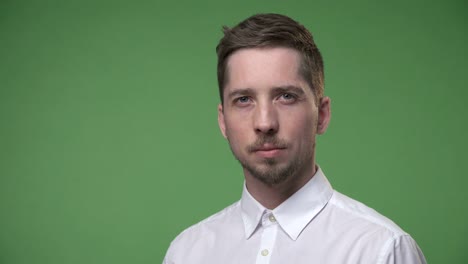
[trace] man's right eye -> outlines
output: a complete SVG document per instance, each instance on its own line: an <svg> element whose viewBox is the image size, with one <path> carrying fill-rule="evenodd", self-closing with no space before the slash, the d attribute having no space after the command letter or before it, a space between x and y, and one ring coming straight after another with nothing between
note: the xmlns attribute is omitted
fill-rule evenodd
<svg viewBox="0 0 468 264"><path fill-rule="evenodd" d="M244 104L248 103L250 99L248 96L243 96L236 99L236 101L237 103Z"/></svg>

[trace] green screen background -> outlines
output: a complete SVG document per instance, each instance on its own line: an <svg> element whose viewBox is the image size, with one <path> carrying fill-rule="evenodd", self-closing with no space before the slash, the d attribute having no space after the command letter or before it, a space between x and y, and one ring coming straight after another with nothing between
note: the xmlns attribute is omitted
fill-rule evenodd
<svg viewBox="0 0 468 264"><path fill-rule="evenodd" d="M217 92L215 47L221 35L221 25L233 25L252 14L262 12L279 12L295 18L312 31L324 57L326 70L326 94L332 98L333 117L328 132L318 139L317 159L334 188L372 207L392 219L417 240L430 263L468 263L467 243L468 229L466 156L467 140L467 5L465 1L324 1L291 2L144 1L0 1L0 264L37 263L52 264L75 263L160 263L172 239L182 230L239 199L243 182L242 172L218 130L216 118Z"/></svg>

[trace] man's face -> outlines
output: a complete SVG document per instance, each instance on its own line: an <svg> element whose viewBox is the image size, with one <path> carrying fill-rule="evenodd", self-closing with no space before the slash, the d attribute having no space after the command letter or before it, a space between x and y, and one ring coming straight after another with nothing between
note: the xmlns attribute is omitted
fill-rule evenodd
<svg viewBox="0 0 468 264"><path fill-rule="evenodd" d="M246 176L252 176L269 185L281 183L289 177L314 171L314 161L315 135L325 132L330 115L328 98L323 98L319 106L316 105L314 95L311 89L299 74L299 68L301 57L297 51L289 48L277 47L273 48L252 48L238 50L231 55L227 63L227 82L225 86L223 95L224 103L218 106L218 120L221 131L228 140L232 151L243 167Z"/></svg>

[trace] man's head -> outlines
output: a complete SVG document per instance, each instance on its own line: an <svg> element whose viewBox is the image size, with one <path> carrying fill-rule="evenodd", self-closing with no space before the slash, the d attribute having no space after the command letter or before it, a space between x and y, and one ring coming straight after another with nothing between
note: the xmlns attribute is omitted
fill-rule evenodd
<svg viewBox="0 0 468 264"><path fill-rule="evenodd" d="M280 15L257 15L246 20L227 33L218 47L219 63L226 71L218 69L218 77L221 73L220 85L222 93L222 102L218 107L218 120L221 131L228 140L233 153L243 166L246 179L256 179L268 185L275 185L290 179L312 176L315 168L314 163L315 135L325 132L330 116L330 99L323 96L323 71L307 74L306 67L321 68L321 58L309 32L291 19ZM314 46L297 48L301 45L292 45L287 37L300 39ZM241 31L247 27L250 33L242 32L245 41L240 41L239 35L230 35L234 31ZM269 42L258 42L258 35L268 35ZM234 45L227 42L228 38L234 38L238 44ZM254 42L258 44L253 46L245 44ZM319 58L312 57L318 54ZM312 77L317 76L318 80Z"/></svg>
<svg viewBox="0 0 468 264"><path fill-rule="evenodd" d="M268 47L288 47L297 50L301 55L300 74L314 92L317 102L322 98L324 87L324 69L322 57L316 45L310 32L302 25L290 18L286 16L278 14L257 14L246 19L233 28L223 27L224 36L220 41L216 49L218 57L217 73L220 98L222 104L224 101L224 87L228 81L229 76L227 62L231 54L240 49Z"/></svg>

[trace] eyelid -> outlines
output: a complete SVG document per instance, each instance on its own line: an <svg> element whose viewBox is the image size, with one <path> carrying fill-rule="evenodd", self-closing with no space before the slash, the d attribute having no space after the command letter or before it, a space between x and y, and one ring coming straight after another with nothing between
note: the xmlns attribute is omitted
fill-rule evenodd
<svg viewBox="0 0 468 264"><path fill-rule="evenodd" d="M238 101L242 98L250 98L250 97L246 95L243 95L239 96L233 99L236 101Z"/></svg>
<svg viewBox="0 0 468 264"><path fill-rule="evenodd" d="M293 92L285 92L287 91L280 93L276 100L279 102L279 103L289 105L287 104L292 104L296 103L299 99L300 98L299 95L298 95ZM285 95L287 95L291 98L284 98Z"/></svg>
<svg viewBox="0 0 468 264"><path fill-rule="evenodd" d="M249 97L251 96L244 95L240 95L242 96L238 96L236 97L232 100L233 104L247 104L248 102L242 103L244 102L240 102L241 97L242 98L245 98L249 100L250 103L251 98Z"/></svg>
<svg viewBox="0 0 468 264"><path fill-rule="evenodd" d="M288 95L295 99L297 99L299 96L296 94L292 92L283 92L277 97L281 97L280 98L284 96L284 95Z"/></svg>
<svg viewBox="0 0 468 264"><path fill-rule="evenodd" d="M252 89L248 88L244 88L246 89L236 89L229 94L228 97L229 98L233 101L241 97L248 96L253 92Z"/></svg>

